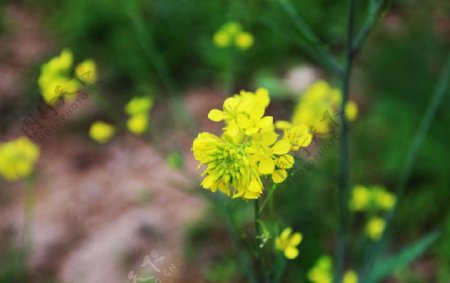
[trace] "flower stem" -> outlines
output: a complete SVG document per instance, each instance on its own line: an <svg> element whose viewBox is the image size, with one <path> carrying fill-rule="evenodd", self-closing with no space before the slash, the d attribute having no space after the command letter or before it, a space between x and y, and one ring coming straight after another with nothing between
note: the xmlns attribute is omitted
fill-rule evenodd
<svg viewBox="0 0 450 283"><path fill-rule="evenodd" d="M259 199L255 199L257 200L254 200L254 206L255 222L254 220L255 228L255 241L257 253L257 268L262 279L262 282L267 283L268 283L268 280L267 271L265 267L263 251L261 246L260 245L260 238L261 232L260 225L261 217L260 210Z"/></svg>
<svg viewBox="0 0 450 283"><path fill-rule="evenodd" d="M340 114L340 118L342 126L342 137L340 142L339 191L339 219L338 244L336 258L336 274L334 282L342 282L343 273L344 273L346 250L346 234L348 219L348 212L347 207L349 196L349 179L350 175L349 156L349 126L345 114L345 107L347 103L349 95L349 87L354 54L352 51L354 31L355 16L356 0L349 0L349 7L347 33L346 54L343 77L342 78L342 101Z"/></svg>

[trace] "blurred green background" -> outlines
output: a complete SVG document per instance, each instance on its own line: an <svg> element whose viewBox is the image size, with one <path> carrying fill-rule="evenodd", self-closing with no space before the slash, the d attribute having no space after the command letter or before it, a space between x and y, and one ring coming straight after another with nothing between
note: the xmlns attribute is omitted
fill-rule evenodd
<svg viewBox="0 0 450 283"><path fill-rule="evenodd" d="M286 96L281 79L291 68L305 64L317 64L301 48L299 41L303 40L276 0L154 0L127 0L68 1L45 0L41 1L2 1L0 28L4 41L17 32L5 16L10 6L17 5L38 15L50 43L41 62L55 55L64 47L70 48L77 58L93 58L99 66L101 87L111 101L124 102L134 95L150 93L162 102L173 92L181 96L191 89L202 88L221 89L225 70L231 66L233 73L233 90L252 89L262 84L270 87L277 106L271 111L286 113L292 106L292 96ZM357 60L352 83L352 98L358 103L360 115L351 132L351 175L353 184L380 184L392 190L412 140L449 50L450 38L450 2L445 0L398 0L393 2L389 11L379 20ZM450 157L447 147L450 141L449 116L450 95L445 96L426 139L394 219L391 245L394 250L436 228L443 233L429 253L414 266L395 274L391 282L450 282L450 171L447 163ZM337 224L335 201L336 197L337 157L334 150L330 150L315 168L300 177L293 175L282 186L277 201L279 216L286 224L301 229L305 239L300 248L300 260L295 262L296 268L290 268L284 282L304 282L306 272L321 254L332 252ZM219 236L225 232L217 211L212 207L207 216L187 230L186 257L192 258L203 254L210 264L194 266L202 270L207 282L238 282L243 279L237 272L236 251L228 241ZM332 53L341 58L345 35L347 1L317 0L291 0L296 9ZM27 65L24 91L19 102L6 96L1 103L2 134L10 131L8 121L41 103L37 85L40 62ZM255 44L251 50L243 52L227 52L213 45L211 36L227 21L238 21L255 36ZM233 203L244 223L252 215L244 202ZM0 282L21 282L25 279L12 279L7 265L0 266ZM360 242L356 231L353 264L357 268ZM360 25L369 1L359 1ZM353 230L361 229L361 219L354 217L352 223ZM7 262L8 252L1 251L2 263ZM431 266L424 274L420 266L428 266L431 261ZM210 247L204 243L214 244L218 241L224 245ZM337 83L336 77L325 75L333 83ZM2 53L2 61L8 54Z"/></svg>

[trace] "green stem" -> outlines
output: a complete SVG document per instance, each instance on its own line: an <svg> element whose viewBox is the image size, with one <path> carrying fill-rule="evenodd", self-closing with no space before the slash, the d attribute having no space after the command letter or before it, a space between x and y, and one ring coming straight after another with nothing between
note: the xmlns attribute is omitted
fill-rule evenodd
<svg viewBox="0 0 450 283"><path fill-rule="evenodd" d="M31 226L32 222L31 220L34 201L34 196L33 187L34 179L33 174L25 178L24 201L24 209L23 232L23 255L26 256L30 251L32 247L31 246L32 231Z"/></svg>
<svg viewBox="0 0 450 283"><path fill-rule="evenodd" d="M422 118L413 142L409 150L403 166L400 172L399 178L394 192L397 197L397 201L394 207L386 216L386 228L380 240L374 244L367 254L367 262L360 274L363 281L374 264L377 260L382 251L385 244L392 219L398 206L398 203L405 189L408 180L411 175L413 167L417 158L418 153L424 141L433 119L440 104L446 92L447 92L450 78L450 53L449 53L435 89L425 112Z"/></svg>
<svg viewBox="0 0 450 283"><path fill-rule="evenodd" d="M356 0L350 0L349 5L346 50L346 57L342 82L342 101L340 114L340 118L342 126L342 137L340 142L339 191L339 225L338 244L336 258L336 274L334 282L342 282L345 267L346 247L346 232L348 224L348 214L349 184L350 171L349 144L349 126L345 114L345 107L347 103L349 95L349 89L353 59L352 44L353 42L356 4Z"/></svg>
<svg viewBox="0 0 450 283"><path fill-rule="evenodd" d="M268 283L267 271L265 267L264 260L263 250L260 246L260 240L261 232L260 225L261 217L260 210L259 199L255 199L257 200L254 200L254 215L255 219L254 223L255 227L255 241L257 253L257 267L261 278L264 283Z"/></svg>

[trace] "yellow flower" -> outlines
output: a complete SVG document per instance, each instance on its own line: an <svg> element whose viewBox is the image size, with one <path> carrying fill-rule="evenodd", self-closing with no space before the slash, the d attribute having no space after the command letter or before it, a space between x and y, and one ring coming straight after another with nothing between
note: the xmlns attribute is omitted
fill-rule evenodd
<svg viewBox="0 0 450 283"><path fill-rule="evenodd" d="M276 238L275 243L275 248L278 250L283 252L286 258L290 259L294 259L298 256L299 252L297 247L301 242L303 237L301 233L297 232L297 233L292 234L292 229L290 228L285 228L280 235Z"/></svg>
<svg viewBox="0 0 450 283"><path fill-rule="evenodd" d="M244 50L248 49L249 48L253 45L254 40L253 35L247 32L240 32L236 35L235 42L236 46L241 49Z"/></svg>
<svg viewBox="0 0 450 283"><path fill-rule="evenodd" d="M375 216L377 217L371 217L368 222L366 226L366 235L371 239L375 241L379 240L381 237L384 231L385 227L385 221L383 218L379 217Z"/></svg>
<svg viewBox="0 0 450 283"><path fill-rule="evenodd" d="M75 72L78 78L82 81L88 84L92 84L96 82L97 78L96 65L94 61L90 59L88 59L77 65L75 69Z"/></svg>
<svg viewBox="0 0 450 283"><path fill-rule="evenodd" d="M273 129L273 117L269 116L263 117L266 109L270 101L269 95L267 89L261 88L254 93L245 91L241 91L240 94L226 99L223 105L223 110L214 109L209 112L208 117L210 120L218 122L224 120L226 124L225 132L234 137L238 136L240 134L250 135L255 134L261 129Z"/></svg>
<svg viewBox="0 0 450 283"><path fill-rule="evenodd" d="M64 49L59 56L53 58L41 66L41 73L38 82L42 96L47 104L55 104L61 98L76 94L80 87L79 83L74 79L69 76L73 61L73 56L70 50Z"/></svg>
<svg viewBox="0 0 450 283"><path fill-rule="evenodd" d="M345 112L347 120L351 121L355 121L358 115L358 108L355 102L351 101L348 101L345 108Z"/></svg>
<svg viewBox="0 0 450 283"><path fill-rule="evenodd" d="M215 45L222 48L230 46L231 40L230 36L227 32L220 30L216 32L213 37L213 42L214 40Z"/></svg>
<svg viewBox="0 0 450 283"><path fill-rule="evenodd" d="M391 193L384 188L380 186L374 186L369 188L361 185L358 185L353 188L349 206L351 210L356 211L370 211L383 210L388 211L392 209L396 202L396 197Z"/></svg>
<svg viewBox="0 0 450 283"><path fill-rule="evenodd" d="M314 266L309 271L307 276L310 281L316 283L329 283L333 282L333 262L331 256L325 255L319 258ZM344 272L343 283L358 283L358 276L355 271L351 270Z"/></svg>
<svg viewBox="0 0 450 283"><path fill-rule="evenodd" d="M352 195L350 201L350 209L354 211L361 211L367 209L370 203L370 191L365 187L361 185L358 185L354 187L352 191Z"/></svg>
<svg viewBox="0 0 450 283"><path fill-rule="evenodd" d="M213 40L214 44L218 47L222 48L229 47L234 44L238 49L245 50L249 48L253 45L254 39L252 34L248 32L242 30L242 26L236 22L229 22L224 24L221 28L214 33Z"/></svg>
<svg viewBox="0 0 450 283"><path fill-rule="evenodd" d="M396 198L393 194L388 191L387 191L382 187L376 186L372 188L372 193L373 201L377 208L388 211L392 209L394 206L396 202Z"/></svg>
<svg viewBox="0 0 450 283"><path fill-rule="evenodd" d="M321 256L317 261L314 266L310 269L307 275L308 279L312 282L317 283L331 283L333 280L333 270L332 261L331 257L327 256Z"/></svg>
<svg viewBox="0 0 450 283"><path fill-rule="evenodd" d="M348 270L350 271L345 272L343 280L343 283L358 283L358 276L356 272L352 270Z"/></svg>
<svg viewBox="0 0 450 283"><path fill-rule="evenodd" d="M100 121L95 121L91 126L89 132L89 134L91 138L99 143L105 143L111 139L115 132L115 127L111 124Z"/></svg>
<svg viewBox="0 0 450 283"><path fill-rule="evenodd" d="M0 174L5 180L10 181L14 181L28 176L33 172L34 165L39 157L39 150L38 146L25 137L19 137L21 138L4 143L0 144Z"/></svg>
<svg viewBox="0 0 450 283"><path fill-rule="evenodd" d="M214 193L217 189L229 196L236 197L241 197L245 199L256 199L262 194L263 186L256 168L251 163L248 152L248 145L237 143L229 136L225 135L221 138L209 133L200 133L193 143L193 149L194 158L202 165L208 165L203 174L205 177L201 184L203 188L210 190Z"/></svg>
<svg viewBox="0 0 450 283"><path fill-rule="evenodd" d="M126 104L125 109L126 113L130 115L146 114L150 111L153 105L153 100L151 97L145 96L141 96L143 97L134 97Z"/></svg>
<svg viewBox="0 0 450 283"><path fill-rule="evenodd" d="M296 106L292 119L292 124L297 125L302 124L310 127L313 132L319 134L326 134L330 133L330 127L336 125L336 120L333 116L337 116L337 112L339 109L342 98L341 94L339 90L330 86L327 82L320 80L309 86L301 96ZM350 100L345 107L347 118L351 121L356 119L358 110L357 105Z"/></svg>
<svg viewBox="0 0 450 283"><path fill-rule="evenodd" d="M135 134L142 134L148 129L149 119L148 115L146 114L138 114L130 117L127 122L127 127L129 131Z"/></svg>

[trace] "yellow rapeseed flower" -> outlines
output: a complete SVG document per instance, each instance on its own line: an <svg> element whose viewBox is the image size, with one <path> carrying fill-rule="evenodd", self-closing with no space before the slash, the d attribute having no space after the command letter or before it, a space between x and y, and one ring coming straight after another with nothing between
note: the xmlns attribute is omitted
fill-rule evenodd
<svg viewBox="0 0 450 283"><path fill-rule="evenodd" d="M138 114L130 117L127 122L127 126L128 130L134 134L142 134L148 129L149 119L148 115L146 114Z"/></svg>
<svg viewBox="0 0 450 283"><path fill-rule="evenodd" d="M345 272L343 279L343 283L358 283L358 276L356 272L352 270L348 270L350 271Z"/></svg>
<svg viewBox="0 0 450 283"><path fill-rule="evenodd" d="M331 256L325 255L319 258L316 263L309 271L307 276L310 281L314 283L329 283L333 282L333 262ZM343 279L343 283L358 283L358 277L357 273L353 270L349 270L344 273Z"/></svg>
<svg viewBox="0 0 450 283"><path fill-rule="evenodd" d="M66 97L73 95L79 90L80 86L78 81L70 77L70 73L73 62L73 56L71 51L67 49L64 49L59 56L53 58L41 66L41 73L38 82L42 96L47 104L55 104L59 98Z"/></svg>
<svg viewBox="0 0 450 283"><path fill-rule="evenodd" d="M314 266L310 269L307 275L308 278L311 282L316 283L331 283L333 280L333 271L332 260L330 256L321 256L317 261Z"/></svg>
<svg viewBox="0 0 450 283"><path fill-rule="evenodd" d="M20 137L20 138L7 142L0 144L0 174L5 180L9 181L13 181L24 178L28 176L32 173L34 166L36 162L39 157L39 147L32 142L26 137Z"/></svg>
<svg viewBox="0 0 450 283"><path fill-rule="evenodd" d="M361 211L365 209L369 206L370 202L370 192L368 188L364 186L360 185L358 185L354 187L352 191L352 195L350 201L350 209L354 211Z"/></svg>
<svg viewBox="0 0 450 283"><path fill-rule="evenodd" d="M242 50L248 49L253 46L254 39L252 34L248 32L242 30L242 26L236 22L228 22L223 25L220 29L215 32L213 36L213 40L214 44L218 47L223 48L229 47L233 45Z"/></svg>
<svg viewBox="0 0 450 283"><path fill-rule="evenodd" d="M321 134L328 134L332 125L336 123L333 115L337 117L337 113L339 109L342 98L341 94L339 90L330 86L326 81L320 80L309 86L301 96L295 108L292 118L292 123L294 126L300 124L308 126L314 133ZM348 120L353 121L356 119L358 111L357 105L353 102L349 101L346 106L346 115ZM289 124L281 124L280 127L285 127Z"/></svg>
<svg viewBox="0 0 450 283"><path fill-rule="evenodd" d="M380 186L375 186L369 187L358 185L353 188L349 206L351 210L356 211L368 211L372 212L381 210L388 211L392 209L396 202L396 197L391 193L384 188Z"/></svg>
<svg viewBox="0 0 450 283"><path fill-rule="evenodd" d="M141 97L133 97L125 106L125 112L130 116L127 122L127 127L129 131L135 134L142 134L148 129L150 117L149 116L149 112L153 106L153 99L148 96L143 96Z"/></svg>
<svg viewBox="0 0 450 283"><path fill-rule="evenodd" d="M249 48L253 45L254 40L253 35L247 32L240 32L236 35L235 39L235 43L237 47L243 50L245 50Z"/></svg>
<svg viewBox="0 0 450 283"><path fill-rule="evenodd" d="M91 59L87 59L76 66L75 70L76 76L77 74L78 79L88 84L92 84L96 82L97 80L97 75L96 66L95 62Z"/></svg>
<svg viewBox="0 0 450 283"><path fill-rule="evenodd" d="M263 189L260 176L271 176L273 183L282 183L288 176L287 170L294 165L294 157L289 152L300 147L298 139L307 140L310 135L304 126L305 131L298 131L290 136L284 134L282 138L275 132L272 116L264 116L266 109L270 102L269 92L265 89L260 88L253 92L243 91L225 100L222 109L212 109L207 116L213 121L225 123L224 134L220 137L215 136L208 133L201 133L194 141L193 150L195 159L208 167L204 173L206 176L201 185L205 188L214 191L218 189L228 195L248 199L258 198L261 194ZM300 146L306 146L310 143L304 141Z"/></svg>
<svg viewBox="0 0 450 283"><path fill-rule="evenodd" d="M108 123L100 121L95 121L91 126L89 132L89 134L91 138L99 143L105 143L111 139L115 132L115 127L112 125Z"/></svg>
<svg viewBox="0 0 450 283"><path fill-rule="evenodd" d="M299 252L297 247L301 242L303 237L301 233L297 232L293 234L292 233L292 229L290 228L285 228L280 235L276 238L275 243L275 248L280 251L284 253L285 257L289 259L294 259L299 256Z"/></svg>
<svg viewBox="0 0 450 283"><path fill-rule="evenodd" d="M376 217L371 217L368 222L365 230L368 237L373 240L376 241L380 239L384 231L385 227L385 221L382 217L374 216Z"/></svg>

